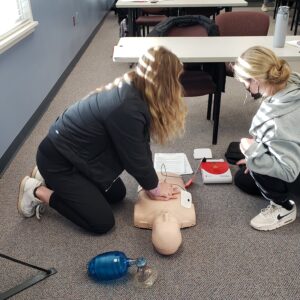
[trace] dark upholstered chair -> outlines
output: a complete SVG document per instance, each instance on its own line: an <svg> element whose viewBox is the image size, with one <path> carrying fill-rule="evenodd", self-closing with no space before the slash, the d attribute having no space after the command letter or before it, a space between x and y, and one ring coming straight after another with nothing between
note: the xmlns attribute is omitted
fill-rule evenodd
<svg viewBox="0 0 300 300"><path fill-rule="evenodd" d="M269 24L270 23L269 16L265 13L261 12L247 11L236 11L232 12L227 12L217 15L215 21L219 28L220 36L263 36L268 34Z"/></svg>
<svg viewBox="0 0 300 300"><path fill-rule="evenodd" d="M245 11L238 11L234 12L228 12L220 14L217 16L215 21L219 29L220 36L266 36L268 33L270 21L270 17L265 13L261 12ZM232 77L233 77L233 70L230 64L226 64L226 75Z"/></svg>
<svg viewBox="0 0 300 300"><path fill-rule="evenodd" d="M180 79L184 90L184 97L191 97L209 95L209 102L212 102L213 97L219 97L217 102L220 103L221 92L218 90L214 76L215 69L212 64L194 63L184 63L184 71ZM188 37L207 36L211 34L216 35L218 34L217 28L212 20L203 16L182 16L170 18L156 26L150 34L150 36L155 36L155 32L160 36L169 36L176 37L183 36ZM219 118L219 113L215 114L214 121L213 136L212 143L217 144L217 138ZM197 17L204 21L205 25L197 23ZM163 34L158 28L168 28ZM196 22L189 24L190 18ZM171 20L176 23L169 26ZM206 115L210 116L212 112L208 111ZM192 47L192 45L185 45L188 47Z"/></svg>
<svg viewBox="0 0 300 300"><path fill-rule="evenodd" d="M181 77L181 82L183 86L184 90L184 96L187 97L203 96L208 94L211 98L217 88L213 80L211 75L207 72L203 71L203 64L197 63L184 63L184 72ZM208 36L206 29L200 25L190 25L192 26L178 27L173 27L168 31L167 36L171 36L175 37L184 36L188 37L195 36Z"/></svg>
<svg viewBox="0 0 300 300"><path fill-rule="evenodd" d="M246 11L236 11L232 12L227 12L220 14L216 16L215 21L219 29L220 36L266 36L268 33L270 21L270 18L268 14L262 12ZM234 76L233 69L233 63L226 63L226 76L232 77ZM213 105L210 102L209 105Z"/></svg>
<svg viewBox="0 0 300 300"><path fill-rule="evenodd" d="M142 35L144 36L149 33L149 28L154 26L163 21L167 19L168 11L167 9L157 8L143 8L145 9L141 9L141 15L136 18L135 22L138 27L138 35L141 35L141 29L142 31Z"/></svg>
<svg viewBox="0 0 300 300"><path fill-rule="evenodd" d="M261 12L247 11L236 11L232 12L227 12L220 14L216 16L215 21L219 29L220 36L266 36L268 33L270 21L270 17L265 13ZM226 63L226 76L232 77L234 76L233 69L233 63ZM212 105L212 102L209 102L208 106Z"/></svg>

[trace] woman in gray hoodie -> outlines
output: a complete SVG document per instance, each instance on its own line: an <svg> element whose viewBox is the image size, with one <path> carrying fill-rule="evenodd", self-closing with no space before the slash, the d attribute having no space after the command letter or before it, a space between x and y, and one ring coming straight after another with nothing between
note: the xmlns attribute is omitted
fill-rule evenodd
<svg viewBox="0 0 300 300"><path fill-rule="evenodd" d="M270 205L251 220L250 225L257 230L272 230L292 222L296 219L296 206L291 197L300 197L300 128L299 124L300 118L300 74L292 73L287 62L279 58L270 50L266 48L256 46L247 50L238 58L234 67L236 78L244 84L246 88L255 99L262 97L262 104L254 117L249 132L252 138L241 138L240 149L246 158L236 163L243 167L235 174L235 184L249 194L260 194L266 199L270 201Z"/></svg>

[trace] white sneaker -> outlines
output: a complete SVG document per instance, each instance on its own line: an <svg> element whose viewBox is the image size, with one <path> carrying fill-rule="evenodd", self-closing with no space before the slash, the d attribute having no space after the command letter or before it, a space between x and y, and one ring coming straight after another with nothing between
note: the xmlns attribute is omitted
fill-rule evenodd
<svg viewBox="0 0 300 300"><path fill-rule="evenodd" d="M264 12L268 12L270 10L268 6L265 4L264 3L261 7L261 10Z"/></svg>
<svg viewBox="0 0 300 300"><path fill-rule="evenodd" d="M273 11L275 9L274 5L271 4L273 3L268 3L270 4L263 4L261 8L262 11L264 12Z"/></svg>
<svg viewBox="0 0 300 300"><path fill-rule="evenodd" d="M40 200L35 197L34 198L34 193L33 193L35 188L40 186L43 184L38 180L27 176L25 177L24 177L20 184L18 203L18 210L21 215L25 217L31 217L35 215L36 215L39 220L40 218L40 214L44 212L45 208L45 205Z"/></svg>
<svg viewBox="0 0 300 300"><path fill-rule="evenodd" d="M294 201L290 200L289 200L293 207L290 211L281 206L274 203L274 202L270 201L270 206L269 204L267 208L261 210L261 213L259 214L251 220L250 225L254 228L258 230L262 230L266 231L275 229L288 224L292 222L296 219L297 211Z"/></svg>
<svg viewBox="0 0 300 300"><path fill-rule="evenodd" d="M36 179L38 180L43 184L41 185L45 185L45 181L41 174L40 173L37 166L36 165L32 171L31 176L31 177Z"/></svg>

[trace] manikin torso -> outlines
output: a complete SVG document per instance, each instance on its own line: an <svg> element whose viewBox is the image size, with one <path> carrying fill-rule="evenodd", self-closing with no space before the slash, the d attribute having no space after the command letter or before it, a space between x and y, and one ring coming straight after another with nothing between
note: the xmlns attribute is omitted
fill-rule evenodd
<svg viewBox="0 0 300 300"><path fill-rule="evenodd" d="M175 199L164 201L153 200L149 198L145 191L141 189L139 192L137 201L134 208L134 226L141 228L152 229L152 242L156 250L160 253L166 255L174 254L178 249L182 242L182 238L180 228L190 227L196 225L196 218L194 205L193 202L189 208L184 207L181 203L181 194L179 193ZM179 186L184 190L184 184L182 179L179 175L169 173L168 176L158 174L160 181L166 180L166 182Z"/></svg>

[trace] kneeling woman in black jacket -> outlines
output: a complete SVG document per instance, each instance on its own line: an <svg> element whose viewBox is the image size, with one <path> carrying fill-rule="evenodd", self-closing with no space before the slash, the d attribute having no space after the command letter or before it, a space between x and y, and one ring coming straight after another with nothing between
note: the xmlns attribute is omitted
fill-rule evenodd
<svg viewBox="0 0 300 300"><path fill-rule="evenodd" d="M48 204L62 215L86 230L97 233L105 233L113 227L115 222L110 204L120 201L125 198L126 188L119 176L125 170L134 177L137 181L148 193L153 200L171 200L178 191L177 188L166 183L160 183L153 166L152 155L150 148L150 138L157 142L162 144L173 138L184 130L186 107L182 98L182 89L179 81L179 77L182 71L182 65L175 55L163 47L150 48L147 53L139 60L135 70L127 73L121 78L116 79L113 83L93 92L85 98L77 102L64 111L51 126L48 134L39 146L37 153L37 168L31 177L27 176L21 181L18 203L18 210L24 217L39 216L40 209L44 204Z"/></svg>

